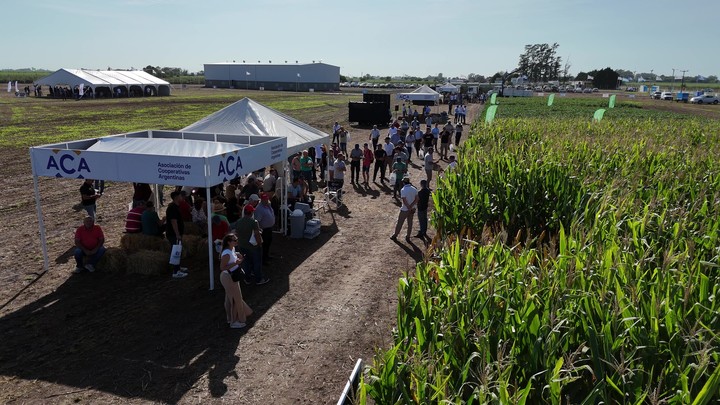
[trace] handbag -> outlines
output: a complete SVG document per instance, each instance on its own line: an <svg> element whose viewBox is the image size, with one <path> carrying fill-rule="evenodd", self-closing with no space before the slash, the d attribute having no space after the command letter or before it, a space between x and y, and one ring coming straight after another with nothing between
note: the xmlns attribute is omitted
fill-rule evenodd
<svg viewBox="0 0 720 405"><path fill-rule="evenodd" d="M178 243L172 246L169 263L172 265L179 265L180 263L182 252L182 246L180 241L178 241Z"/></svg>
<svg viewBox="0 0 720 405"><path fill-rule="evenodd" d="M258 246L256 245L258 244L255 236L255 232L253 231L249 240L249 243L254 246Z"/></svg>
<svg viewBox="0 0 720 405"><path fill-rule="evenodd" d="M396 182L397 176L395 172L394 172L390 174L389 180L390 184L394 184Z"/></svg>
<svg viewBox="0 0 720 405"><path fill-rule="evenodd" d="M231 270L230 273L231 277L234 282L239 282L243 277L244 273L242 269L238 266L235 266L234 270Z"/></svg>

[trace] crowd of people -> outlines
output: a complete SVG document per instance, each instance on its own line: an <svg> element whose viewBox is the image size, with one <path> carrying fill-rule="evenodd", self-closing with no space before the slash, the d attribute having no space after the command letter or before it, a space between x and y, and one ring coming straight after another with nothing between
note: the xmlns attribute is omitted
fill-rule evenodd
<svg viewBox="0 0 720 405"><path fill-rule="evenodd" d="M262 268L272 260L270 250L280 214L280 196L285 192L290 210L299 202L312 205L315 191L327 191L330 184L342 191L348 166L350 166L350 183L357 188L371 188L370 175L372 171L372 184L391 189L394 199L399 202L400 210L391 239L396 240L405 227L407 242L412 236L427 240L428 213L433 173L444 171L438 164L442 161L448 162L445 170L450 170L458 164L452 152L462 139L464 118L459 114L454 123L449 121L442 126L426 122L421 124L415 115L399 118L390 123L385 136L377 126L372 127L366 142L355 143L349 151L350 133L336 121L331 144L311 147L288 158L290 179L288 185L273 167L263 169L243 178L237 178L209 189L210 200L205 200L208 193L204 188L174 187L162 218L156 210L151 185L144 183L133 183L132 202L126 216L125 232L166 238L172 246L182 244L189 223L207 231L210 222L210 238L215 241L219 259L220 281L225 291L226 320L231 328L244 328L253 311L243 299L239 283L262 285L271 281ZM75 232L75 273L94 272L105 251L103 230L97 223L97 203L104 195L104 182L86 178L80 188L80 203L87 213L82 225ZM416 188L408 174L410 165L423 169L425 176ZM172 277L180 279L188 276L188 269L177 262L172 265ZM419 227L417 234L412 234L415 216ZM159 186L160 198L164 189Z"/></svg>

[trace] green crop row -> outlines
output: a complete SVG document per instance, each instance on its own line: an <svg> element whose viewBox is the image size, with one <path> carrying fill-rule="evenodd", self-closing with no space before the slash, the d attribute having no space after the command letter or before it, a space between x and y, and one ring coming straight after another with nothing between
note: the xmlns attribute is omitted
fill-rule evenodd
<svg viewBox="0 0 720 405"><path fill-rule="evenodd" d="M433 221L439 235L432 256L400 281L397 327L392 348L378 353L361 389L361 403L371 397L376 403L474 403L531 404L544 403L703 404L720 399L720 306L717 302L720 280L720 166L718 162L720 122L668 116L662 119L638 115L614 117L595 124L574 114L539 118L498 118L492 126L474 125L472 138L460 149L460 169L443 177L433 195L435 210Z"/></svg>

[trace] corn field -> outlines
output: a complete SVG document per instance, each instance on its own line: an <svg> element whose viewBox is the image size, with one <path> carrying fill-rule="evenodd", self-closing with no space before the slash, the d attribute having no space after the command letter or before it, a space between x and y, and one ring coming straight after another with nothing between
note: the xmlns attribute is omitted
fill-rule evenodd
<svg viewBox="0 0 720 405"><path fill-rule="evenodd" d="M677 116L648 116L640 109L613 115L612 109L601 123L590 123L592 105L587 106L588 114L528 114L538 100L526 100L502 112L502 102L493 126L474 124L471 138L460 148L460 169L445 176L433 193L433 223L438 232L425 262L399 281L399 301L393 346L379 351L361 386L359 403L371 400L379 404L413 403L518 404L703 404L720 401L720 306L717 301L720 284L720 122Z"/></svg>

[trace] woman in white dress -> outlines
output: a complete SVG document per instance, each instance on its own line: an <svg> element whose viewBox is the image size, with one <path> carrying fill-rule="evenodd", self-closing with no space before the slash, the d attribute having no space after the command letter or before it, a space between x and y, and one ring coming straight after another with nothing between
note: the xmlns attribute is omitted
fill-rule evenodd
<svg viewBox="0 0 720 405"><path fill-rule="evenodd" d="M232 329L240 329L245 327L247 319L253 312L251 308L244 302L239 284L236 280L241 279L241 270L240 266L244 257L234 250L238 240L235 234L230 233L223 238L220 259L220 280L225 290L225 308L227 321ZM234 278L233 275L240 276Z"/></svg>

